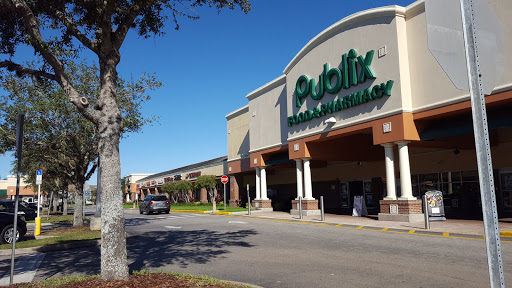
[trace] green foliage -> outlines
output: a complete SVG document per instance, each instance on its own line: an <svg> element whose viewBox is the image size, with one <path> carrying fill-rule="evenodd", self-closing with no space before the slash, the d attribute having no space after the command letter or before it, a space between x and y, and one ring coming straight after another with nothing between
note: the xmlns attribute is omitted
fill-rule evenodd
<svg viewBox="0 0 512 288"><path fill-rule="evenodd" d="M169 193L170 194L176 192L181 192L191 190L193 187L190 181L184 180L178 180L180 181L167 182L163 185L162 186L161 191L165 193Z"/></svg>
<svg viewBox="0 0 512 288"><path fill-rule="evenodd" d="M165 26L171 17L175 30L180 28L178 21L179 17L195 20L199 19L199 15L196 11L199 6L214 7L219 11L224 8L233 9L237 6L246 14L251 8L248 0L205 0L183 1L166 0L154 1L80 1L36 0L34 1L26 1L34 16L40 21L40 25L47 30L54 30L52 39L48 39L45 43L40 43L34 38L29 36L17 7L7 2L0 7L0 19L4 22L0 26L0 53L14 55L17 47L24 44L31 46L42 46L61 58L76 57L81 48L74 39L78 34L72 29L65 29L65 17L71 20L74 26L93 42L99 42L100 39L94 39L101 35L100 29L106 25L113 28L134 29L142 37L146 38L165 34ZM109 20L105 24L105 19ZM117 32L113 37L117 36Z"/></svg>
<svg viewBox="0 0 512 288"><path fill-rule="evenodd" d="M43 178L42 191L51 191L68 183L82 187L95 171L98 154L98 134L95 126L80 115L75 107L69 102L66 94L56 83L12 75L8 75L0 78L0 84L9 94L0 95L0 121L0 152L15 149L15 141L16 121L18 113L25 113L22 173L28 177L26 181L35 186L35 171L43 168ZM143 77L137 81L118 79L118 87L119 91L117 100L124 118L124 125L123 133L137 132L146 124L152 123L154 119L141 116L141 104L150 99L146 92L150 89L158 88L162 85L153 77ZM92 101L97 101L100 91L99 68L83 63L77 64L69 62L69 72L78 91Z"/></svg>
<svg viewBox="0 0 512 288"><path fill-rule="evenodd" d="M121 187L122 195L124 196L126 192L126 180L125 178L121 178Z"/></svg>
<svg viewBox="0 0 512 288"><path fill-rule="evenodd" d="M214 175L200 175L196 180L195 184L195 188L199 188L197 189L204 188L211 189L217 186L217 177Z"/></svg>
<svg viewBox="0 0 512 288"><path fill-rule="evenodd" d="M125 1L81 1L35 0L28 1L0 0L0 53L4 56L0 60L0 67L18 76L29 75L41 83L51 86L53 81L59 85L82 116L92 122L99 131L99 156L105 160L102 171L102 179L112 179L112 184L102 191L102 199L110 201L118 198L120 182L120 172L119 155L111 151L119 151L119 141L124 131L132 131L129 122L141 123L141 114L122 114L119 99L123 93L122 82L118 79L117 66L121 59L121 48L129 30L136 30L140 36L147 38L156 35L163 35L170 16L178 30L178 18L199 19L196 8L204 6L216 8L219 12L222 8L234 9L236 5L246 14L250 9L249 0L203 0L185 1L165 0L145 1L141 0ZM70 67L70 62L80 56L79 52L84 50L94 53L98 60L100 81L81 81L85 85L80 85ZM126 253L101 253L106 264L101 267L117 267L113 270L102 270L102 276L109 278L123 279L128 275ZM124 235L123 223L118 222L107 230L119 237L106 237L104 245L108 249L126 249ZM34 48L33 54L27 53L22 58L32 56L37 60L32 68L13 62L13 57L19 46ZM145 85L131 87L130 93L144 91ZM49 147L44 151L53 152L61 149L58 140L54 139L58 148ZM12 146L13 138L0 136L0 140ZM42 99L54 97L42 94ZM113 209L111 213L118 213L120 209ZM56 101L66 101L59 96ZM10 104L0 100L0 105ZM79 144L80 149L87 149ZM93 142L88 145L96 147ZM101 93L94 93L99 89ZM94 95L98 96L95 102Z"/></svg>

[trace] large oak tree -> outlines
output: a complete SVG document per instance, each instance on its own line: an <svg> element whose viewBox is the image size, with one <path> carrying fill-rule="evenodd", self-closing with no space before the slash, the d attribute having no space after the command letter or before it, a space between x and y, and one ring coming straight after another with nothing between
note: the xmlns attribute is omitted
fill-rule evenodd
<svg viewBox="0 0 512 288"><path fill-rule="evenodd" d="M75 188L74 198L77 205L75 205L73 226L83 226L82 214L83 186L90 178L97 168L98 158L98 133L94 126L91 122L80 116L75 107L69 102L63 90L53 81L41 81L33 78L14 75L7 75L0 78L0 85L8 93L0 95L0 150L15 150L15 129L18 112L25 114L24 140L21 172L32 186L36 186L35 171L40 169L44 170L43 191L67 191L67 184L73 184ZM119 78L117 84L118 88L117 99L118 105L123 116L123 136L129 132L138 132L146 124L153 122L154 118L143 116L141 109L141 104L150 99L147 90L159 88L161 84L153 75L143 74L141 79L128 81ZM99 69L93 65L79 64L69 61L67 71L71 77L75 87L81 95L88 95L88 99L95 102L99 94ZM17 166L17 161L13 161L13 167Z"/></svg>
<svg viewBox="0 0 512 288"><path fill-rule="evenodd" d="M120 173L119 141L123 126L123 119L117 103L117 66L121 60L120 49L129 30L135 28L140 35L146 37L163 34L169 17L173 20L177 29L177 18L182 16L194 19L198 18L192 7L203 6L234 9L236 5L246 13L251 9L248 0L109 0L77 0L73 1L55 0L0 0L0 53L7 56L0 60L0 66L19 74L27 74L56 81L62 88L81 114L95 125L99 134L99 155L102 167L101 179L102 195L102 225L101 274L103 279L127 279L129 275L128 271L123 209L121 200L119 199ZM100 70L100 93L96 102L92 103L86 96L79 93L65 70L68 59L76 56L83 49L88 49L97 56ZM18 45L28 45L34 49L34 56L40 60L41 66L34 69L12 61L9 57L14 55Z"/></svg>

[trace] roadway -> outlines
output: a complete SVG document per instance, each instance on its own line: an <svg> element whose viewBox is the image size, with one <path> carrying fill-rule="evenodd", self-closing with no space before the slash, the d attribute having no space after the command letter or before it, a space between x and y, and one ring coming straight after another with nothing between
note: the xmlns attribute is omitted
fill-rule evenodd
<svg viewBox="0 0 512 288"><path fill-rule="evenodd" d="M404 233L389 233L375 230L347 229L333 225L317 225L229 216L179 213L152 215L139 215L138 210L125 210L128 250L130 270L171 271L211 276L216 278L254 284L264 287L466 287L489 287L489 282L485 242L481 240L443 237L433 237ZM51 277L100 273L100 251L98 246L84 248L50 252L40 256L21 255L16 259L37 265L32 271L34 281ZM506 283L512 283L512 243L506 241L502 246L502 251ZM9 275L9 257L0 257L0 274ZM33 257L32 263L24 257Z"/></svg>

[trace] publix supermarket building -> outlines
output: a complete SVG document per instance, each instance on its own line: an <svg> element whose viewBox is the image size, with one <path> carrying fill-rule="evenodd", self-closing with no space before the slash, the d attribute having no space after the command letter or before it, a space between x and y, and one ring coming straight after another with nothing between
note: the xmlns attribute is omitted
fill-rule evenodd
<svg viewBox="0 0 512 288"><path fill-rule="evenodd" d="M298 196L303 198L302 204L306 215L320 214L318 200L322 195L326 212L352 215L354 196L362 196L370 214L379 215L380 220L422 221L421 196L428 190L442 190L447 218L481 218L481 206L469 91L458 90L428 49L424 1L418 1L407 7L390 6L363 11L344 18L321 32L302 48L284 69L282 75L246 95L249 104L227 115L228 151L223 173L229 175L229 204L234 205L247 202L247 186L254 205L265 210L282 210L297 213ZM499 217L512 217L512 81L512 54L505 53L502 64L506 67L491 95L486 96L487 112ZM503 27L503 34L497 34L504 45L504 51L512 51L512 2L507 0L489 0L489 5Z"/></svg>

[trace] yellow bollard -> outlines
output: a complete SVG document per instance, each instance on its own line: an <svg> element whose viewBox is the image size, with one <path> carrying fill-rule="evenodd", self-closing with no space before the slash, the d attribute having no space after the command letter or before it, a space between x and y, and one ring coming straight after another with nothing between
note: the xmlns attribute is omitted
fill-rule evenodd
<svg viewBox="0 0 512 288"><path fill-rule="evenodd" d="M36 236L40 234L41 230L41 217L36 217L35 219L35 223L36 225L34 235Z"/></svg>

